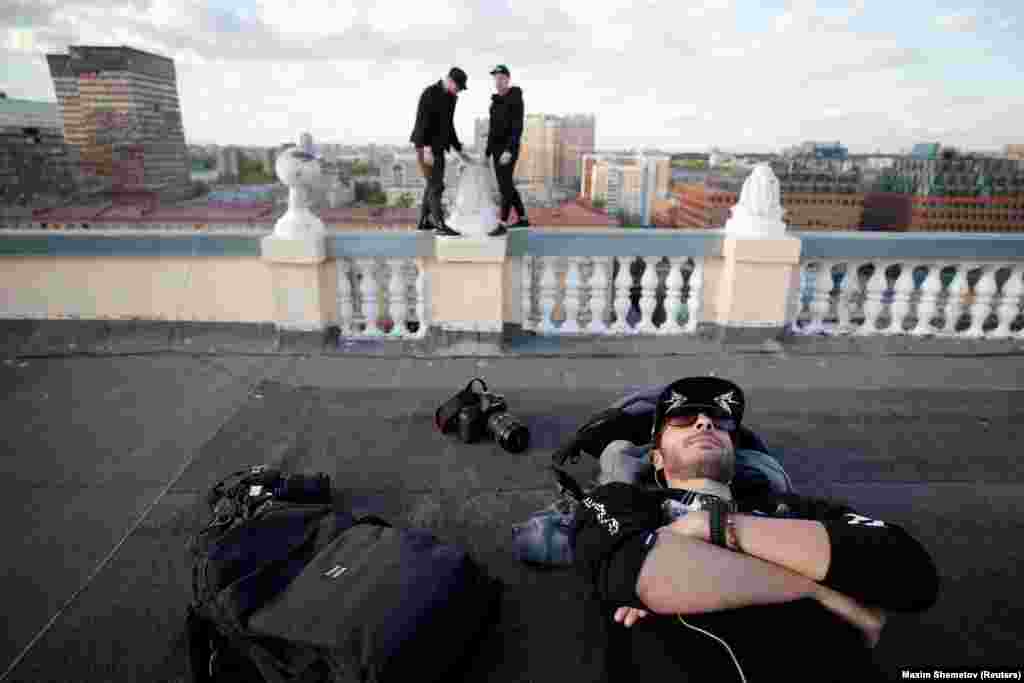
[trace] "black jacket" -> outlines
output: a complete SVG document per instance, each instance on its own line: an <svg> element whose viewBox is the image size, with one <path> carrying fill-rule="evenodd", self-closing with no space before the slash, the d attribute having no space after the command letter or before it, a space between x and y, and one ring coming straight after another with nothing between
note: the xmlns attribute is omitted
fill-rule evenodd
<svg viewBox="0 0 1024 683"><path fill-rule="evenodd" d="M492 101L490 108L489 128L486 155L497 154L508 151L514 156L518 155L524 124L524 106L521 87L511 86L504 96L496 93L492 95Z"/></svg>
<svg viewBox="0 0 1024 683"><path fill-rule="evenodd" d="M447 152L449 148L453 148L458 152L462 152L462 145L457 136L454 126L454 114L457 98L446 91L442 80L424 89L419 101L414 128L409 141L418 147L426 146L435 151Z"/></svg>
<svg viewBox="0 0 1024 683"><path fill-rule="evenodd" d="M636 582L654 537L651 532L664 524L660 505L665 493L617 482L594 489L581 507L575 549L576 569L591 588L604 628L607 680L740 681L740 677L729 651L720 642L681 623L677 617L651 614L629 629L611 620L615 609L622 606L645 607L636 592ZM864 604L895 612L919 612L931 607L937 599L939 581L935 566L925 549L900 526L863 517L847 506L793 495L768 494L738 501L739 513L816 520L824 524L831 542L831 561L823 584ZM711 633L728 644L750 683L781 678L791 681L829 681L880 680L880 675L858 630L810 598L793 602L684 616L685 623Z"/></svg>

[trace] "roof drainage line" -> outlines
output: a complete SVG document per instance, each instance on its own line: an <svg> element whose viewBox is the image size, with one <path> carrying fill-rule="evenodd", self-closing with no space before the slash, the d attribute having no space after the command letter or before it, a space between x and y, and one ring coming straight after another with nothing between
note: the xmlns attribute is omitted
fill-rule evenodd
<svg viewBox="0 0 1024 683"><path fill-rule="evenodd" d="M139 516L136 520L114 547L94 569L83 583L71 597L67 599L50 619L21 651L0 677L0 683L4 683L37 643L45 636L69 607L83 594L106 567L129 538L135 533L152 511L181 478L194 461L202 449L196 447L191 454L173 478ZM234 415L230 413L221 423L210 439L216 438L225 428Z"/></svg>

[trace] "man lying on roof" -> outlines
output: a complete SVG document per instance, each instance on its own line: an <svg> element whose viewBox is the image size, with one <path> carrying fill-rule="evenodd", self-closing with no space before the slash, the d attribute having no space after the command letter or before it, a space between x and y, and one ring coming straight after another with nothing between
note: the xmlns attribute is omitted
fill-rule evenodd
<svg viewBox="0 0 1024 683"><path fill-rule="evenodd" d="M761 490L737 497L731 485L737 467L733 440L744 415L745 397L737 384L719 378L695 376L670 384L659 398L655 415L651 456L659 487L654 489L616 481L597 487L582 500L575 540L575 566L599 602L607 626L606 669L612 682L660 674L667 681L851 680L880 680L872 655L888 611L921 612L937 601L938 576L931 558L922 545L896 524L871 518L841 503Z"/></svg>

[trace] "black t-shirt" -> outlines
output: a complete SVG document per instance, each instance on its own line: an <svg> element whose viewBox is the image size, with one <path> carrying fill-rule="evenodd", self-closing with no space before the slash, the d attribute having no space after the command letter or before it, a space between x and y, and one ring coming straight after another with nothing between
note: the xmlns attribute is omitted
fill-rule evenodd
<svg viewBox="0 0 1024 683"><path fill-rule="evenodd" d="M578 518L575 553L577 570L591 588L605 624L609 681L663 675L673 681L699 680L740 681L737 663L749 682L778 679L828 681L881 680L859 630L811 599L775 605L754 606L703 614L673 616L650 614L629 629L611 620L614 610L622 606L645 608L636 591L637 580L646 557L658 537L653 532L664 524L661 508L666 492L615 482L595 489L584 499ZM832 556L823 584L864 604L891 611L914 612L929 608L936 600L939 582L933 562L922 546L899 526L860 515L850 507L816 499L774 494L738 501L739 513L821 521L828 532Z"/></svg>

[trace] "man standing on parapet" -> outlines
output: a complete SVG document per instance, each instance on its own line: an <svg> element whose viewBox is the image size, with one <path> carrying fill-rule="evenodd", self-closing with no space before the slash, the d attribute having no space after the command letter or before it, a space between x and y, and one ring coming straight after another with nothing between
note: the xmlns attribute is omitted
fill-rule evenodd
<svg viewBox="0 0 1024 683"><path fill-rule="evenodd" d="M420 169L427 181L418 228L422 230L434 230L438 236L457 236L461 234L445 224L442 203L444 187L445 155L450 148L454 148L464 161L469 161L457 136L454 126L454 115L458 92L466 90L467 74L461 69L453 66L447 77L425 88L419 100L415 124L410 140L414 144Z"/></svg>
<svg viewBox="0 0 1024 683"><path fill-rule="evenodd" d="M493 95L490 108L489 127L485 159L494 157L496 177L501 195L500 225L489 235L497 237L506 233L508 227L529 227L524 205L513 181L514 169L518 156L524 124L524 107L522 91L518 86L510 86L510 73L507 65L498 65L490 73L494 76L497 93ZM512 207L516 210L518 221L512 225L507 224Z"/></svg>

